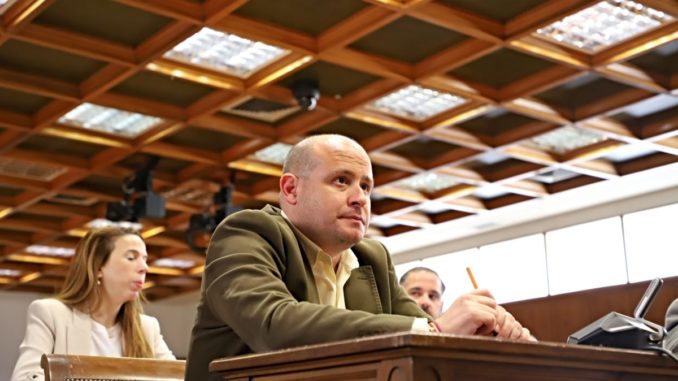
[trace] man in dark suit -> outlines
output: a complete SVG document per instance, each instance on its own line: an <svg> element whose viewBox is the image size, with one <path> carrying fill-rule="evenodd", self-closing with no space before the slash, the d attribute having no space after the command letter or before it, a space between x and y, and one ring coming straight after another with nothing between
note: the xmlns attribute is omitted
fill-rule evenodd
<svg viewBox="0 0 678 381"><path fill-rule="evenodd" d="M356 141L337 135L318 135L302 140L288 154L280 181L280 209L268 206L261 210L241 211L226 218L215 231L208 248L196 321L193 329L186 369L186 381L219 380L217 375L209 375L208 364L218 358L399 331L439 331L462 334L489 334L495 330L500 337L527 339L530 334L512 316L498 306L487 290L476 290L457 299L448 310L434 321L411 300L399 285L388 252L379 242L364 238L370 218L370 194L374 185L370 157Z"/></svg>
<svg viewBox="0 0 678 381"><path fill-rule="evenodd" d="M442 314L442 309L443 305L442 296L445 290L445 286L439 275L434 271L425 267L416 267L409 270L401 277L399 282L409 296L427 313L435 319Z"/></svg>

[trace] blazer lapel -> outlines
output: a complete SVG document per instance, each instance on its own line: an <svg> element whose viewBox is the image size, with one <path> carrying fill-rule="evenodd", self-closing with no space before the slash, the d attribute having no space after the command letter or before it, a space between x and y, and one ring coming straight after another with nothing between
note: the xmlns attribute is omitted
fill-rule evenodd
<svg viewBox="0 0 678 381"><path fill-rule="evenodd" d="M378 288L376 282L371 266L368 265L359 267L353 270L347 282L344 287L344 292L346 308L350 310L360 310L376 314L383 313L383 309L380 301Z"/></svg>
<svg viewBox="0 0 678 381"><path fill-rule="evenodd" d="M66 327L67 331L67 347L66 349L68 354L72 354L89 355L90 353L92 324L89 316L75 308L73 308L73 316L71 324Z"/></svg>

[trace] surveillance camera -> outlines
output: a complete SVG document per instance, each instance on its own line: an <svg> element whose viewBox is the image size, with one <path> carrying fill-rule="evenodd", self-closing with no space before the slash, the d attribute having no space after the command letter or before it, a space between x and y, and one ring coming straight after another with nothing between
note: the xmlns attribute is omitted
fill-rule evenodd
<svg viewBox="0 0 678 381"><path fill-rule="evenodd" d="M312 110L316 107L320 94L318 82L315 80L302 79L295 82L292 87L292 92L298 103L301 108L308 111Z"/></svg>

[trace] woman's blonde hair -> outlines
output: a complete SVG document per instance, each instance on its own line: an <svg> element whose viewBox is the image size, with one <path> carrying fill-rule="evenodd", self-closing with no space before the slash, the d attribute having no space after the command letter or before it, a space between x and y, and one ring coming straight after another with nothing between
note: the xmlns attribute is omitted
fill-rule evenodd
<svg viewBox="0 0 678 381"><path fill-rule="evenodd" d="M108 261L116 240L124 235L139 235L133 231L116 227L108 227L109 228L94 229L87 233L80 241L77 246L63 287L57 297L61 301L67 305L89 313L99 307L102 300L101 288L97 283L99 270ZM121 325L123 341L122 353L124 357L150 358L154 357L150 346L142 330L140 319L140 314L144 312L141 303L142 296L123 304L116 318Z"/></svg>

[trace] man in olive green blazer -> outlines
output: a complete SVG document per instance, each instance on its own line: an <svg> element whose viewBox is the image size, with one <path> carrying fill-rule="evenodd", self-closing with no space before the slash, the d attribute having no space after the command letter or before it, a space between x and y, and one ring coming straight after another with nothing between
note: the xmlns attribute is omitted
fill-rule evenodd
<svg viewBox="0 0 678 381"><path fill-rule="evenodd" d="M476 290L459 298L435 322L410 299L399 285L387 250L377 241L364 238L370 215L370 195L373 185L371 164L367 153L353 140L337 135L319 135L302 140L288 154L280 181L280 209L268 206L261 210L246 210L231 215L218 226L209 243L201 290L201 298L192 335L186 367L186 381L220 380L216 374L209 375L208 366L212 360L225 357L413 329L466 334L488 334L495 331L498 337L525 339L530 335L511 315L498 306L487 290Z"/></svg>

